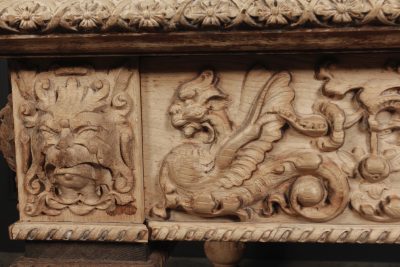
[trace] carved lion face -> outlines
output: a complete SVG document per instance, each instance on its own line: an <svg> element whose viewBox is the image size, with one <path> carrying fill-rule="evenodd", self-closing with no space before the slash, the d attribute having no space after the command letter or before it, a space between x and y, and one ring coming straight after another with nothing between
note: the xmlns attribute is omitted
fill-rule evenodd
<svg viewBox="0 0 400 267"><path fill-rule="evenodd" d="M117 205L126 205L134 200L129 192L133 189L134 184L131 157L131 144L133 137L132 129L127 118L132 103L123 86L100 75L94 75L91 69L69 69L55 70L53 79L49 79L46 75L38 76L33 84L35 103L34 121L31 126L32 152L32 165L27 173L27 183L33 190L32 195L48 195L52 199L40 207L30 208L29 214L37 215L40 209L44 210L48 208L57 210L66 207L78 214L84 214L94 209L101 209L110 210ZM125 82L130 78L129 74L116 82ZM41 193L37 188L46 188ZM39 183L43 183L40 187L34 185Z"/></svg>

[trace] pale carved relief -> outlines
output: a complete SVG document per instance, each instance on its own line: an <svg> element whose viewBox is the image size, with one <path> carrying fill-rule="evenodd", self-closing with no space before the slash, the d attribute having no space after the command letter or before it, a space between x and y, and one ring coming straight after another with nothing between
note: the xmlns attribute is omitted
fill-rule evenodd
<svg viewBox="0 0 400 267"><path fill-rule="evenodd" d="M224 89L219 87L217 74L210 70L203 71L197 78L183 83L177 90L169 110L172 125L183 133L185 143L172 149L162 163L158 181L164 196L163 200L152 208L151 214L167 219L171 210L179 210L202 217L237 216L241 221L270 217L282 211L288 215L316 222L330 221L348 209L364 219L385 222L398 221L400 217L400 194L393 182L399 170L398 114L400 79L397 65L391 62L386 69L374 70L373 75L355 71L350 73L346 68L335 68L334 64L324 63L318 67L314 78L322 82L322 88L314 88L321 94L312 106L313 113L307 115L297 112L294 107L295 91L292 87L292 74L286 71L266 74L258 93L249 98L246 93L254 79L260 79L259 67L253 68L245 75L240 102L240 110L246 115L236 123L230 118L228 110L229 98ZM311 141L311 149L295 149L287 145L285 152L274 153L274 148L285 136L288 128L304 136L304 143ZM367 141L364 145L357 136L345 133L355 128L359 129Z"/></svg>
<svg viewBox="0 0 400 267"><path fill-rule="evenodd" d="M314 106L314 115L298 115L292 105L295 96L291 83L291 74L287 72L279 72L266 79L247 111L247 115L240 125L234 125L227 114L227 96L218 86L218 80L213 71L205 70L195 79L185 83L177 90L176 98L169 109L173 126L181 131L190 141L173 149L165 158L160 173L160 184L165 195L164 201L152 209L154 214L166 218L168 209L182 209L187 212L207 217L234 215L244 220L257 216L267 217L275 214L277 205L288 214L300 216L313 221L326 221L335 217L342 212L348 203L349 191L347 176L337 164L324 155L321 151L329 151L339 148L344 140L343 124L345 117L339 107L327 101L318 101ZM314 138L320 151L316 150L290 151L278 157L271 157L267 154L283 136L286 125L307 136ZM252 69L248 74L242 91L246 92L246 83L252 83Z"/></svg>
<svg viewBox="0 0 400 267"><path fill-rule="evenodd" d="M89 214L95 210L103 211L109 215L123 214L132 215L137 211L133 192L135 185L133 152L134 142L133 122L128 118L134 111L129 85L134 72L129 65L114 69L97 69L91 66L54 66L45 71L39 71L17 67L12 76L13 81L20 97L14 102L21 125L17 139L17 145L20 149L20 160L23 183L23 192L19 192L27 198L21 204L21 211L29 216L47 215L52 216L60 215L65 209L78 216Z"/></svg>
<svg viewBox="0 0 400 267"><path fill-rule="evenodd" d="M24 33L35 32L74 31L83 32L108 31L138 31L142 32L158 30L173 31L180 29L196 30L203 29L218 29L223 30L243 27L248 27L256 29L275 28L347 26L380 25L399 26L400 10L400 3L396 0L259 0L144 0L76 0L72 1L68 0L5 0L0 2L0 28L9 32Z"/></svg>
<svg viewBox="0 0 400 267"><path fill-rule="evenodd" d="M360 77L356 74L351 76L345 74L344 70L336 70L334 64L327 64L319 70L317 77L326 80L322 92L330 97L343 98L347 95L351 95L354 108L354 112L346 117L346 128L359 124L363 131L368 137L368 147L355 146L351 151L339 150L338 155L342 160L345 170L354 184L356 184L351 196L351 207L362 216L370 220L387 222L400 220L400 195L397 188L393 188L392 184L400 169L399 146L399 137L400 75L397 63L389 62L386 69L369 77Z"/></svg>

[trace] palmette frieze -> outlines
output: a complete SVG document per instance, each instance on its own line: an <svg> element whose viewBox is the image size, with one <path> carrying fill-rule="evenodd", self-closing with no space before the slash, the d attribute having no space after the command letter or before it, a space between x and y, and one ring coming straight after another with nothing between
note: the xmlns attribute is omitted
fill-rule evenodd
<svg viewBox="0 0 400 267"><path fill-rule="evenodd" d="M305 27L331 27L377 25L398 26L400 22L400 3L396 0L194 0L78 0L70 1L48 0L32 0L26 1L2 0L0 4L0 28L6 33L31 33L76 32L82 33L93 32L108 32L119 31L134 32L212 30L226 30L240 28L267 29Z"/></svg>

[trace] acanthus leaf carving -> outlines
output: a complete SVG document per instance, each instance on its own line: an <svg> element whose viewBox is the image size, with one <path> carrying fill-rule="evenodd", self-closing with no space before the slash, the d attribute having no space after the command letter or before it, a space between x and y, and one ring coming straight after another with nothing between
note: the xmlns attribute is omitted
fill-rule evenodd
<svg viewBox="0 0 400 267"><path fill-rule="evenodd" d="M22 203L24 212L30 216L48 215L56 216L67 210L76 215L86 215L95 210L103 210L110 214L121 213L132 215L136 213L135 200L133 192L135 186L134 165L132 156L133 144L133 130L128 118L133 111L133 102L127 90L133 73L131 68L127 65L110 72L88 66L55 66L44 72L26 70L22 67L15 71L14 80L22 97L18 107L21 120L23 124L17 142L21 149L24 179L24 189L27 195L27 203Z"/></svg>
<svg viewBox="0 0 400 267"><path fill-rule="evenodd" d="M174 127L182 131L188 142L175 148L166 156L160 171L160 184L165 196L164 201L153 208L153 214L166 218L168 209L181 209L187 212L206 217L237 216L245 221L255 216L270 216L277 212L276 204L288 214L303 217L307 219L320 222L329 220L340 214L348 204L349 196L349 187L346 174L335 163L318 151L330 151L340 147L344 140L344 113L339 107L329 102L318 102L314 107L314 114L306 115L299 115L292 105L295 95L291 83L291 73L284 71L273 74L266 80L255 97L241 125L236 125L230 120L227 109L227 96L218 86L218 79L213 71L205 70L196 78L181 85L170 109L171 121ZM275 145L283 136L285 126L289 126L293 129L315 140L318 145L317 150L303 151L288 151L279 157L268 155ZM245 81L242 91L247 91ZM248 79L254 75L247 74Z"/></svg>
<svg viewBox="0 0 400 267"><path fill-rule="evenodd" d="M384 222L398 221L400 217L400 207L399 196L395 189L390 186L396 174L400 170L398 164L398 117L400 98L399 93L400 77L397 64L390 61L386 69L375 75L367 78L347 75L341 70L336 69L334 64L326 64L320 68L318 77L324 80L323 93L330 97L344 98L347 94L354 94L353 100L356 111L347 117L346 128L352 127L361 124L368 137L368 148L355 147L351 152L338 150L339 156L343 162L347 162L346 168L356 185L351 196L351 207L364 218L375 221Z"/></svg>
<svg viewBox="0 0 400 267"><path fill-rule="evenodd" d="M396 180L399 170L399 130L400 77L398 63L389 61L384 69L375 71L374 75L366 75L364 71L341 68L340 63L327 61L318 66L314 77L321 85L317 90L318 96L310 106L311 114L301 114L294 109L295 90L292 86L292 74L287 71L271 73L257 66L246 73L241 89L238 118L231 120L229 112L229 95L219 86L217 73L209 70L204 71L194 80L184 82L178 89L170 109L171 122L174 127L182 132L185 138L185 143L172 149L163 161L159 177L160 186L165 196L163 201L152 209L153 214L167 219L170 210L179 210L203 217L223 217L236 216L243 220L260 220L264 217L270 217L282 211L287 214L316 222L328 221L340 215L347 207L362 218L379 222L394 222L400 220L400 199ZM301 148L293 147L289 140L296 136L302 136L297 142ZM257 93L248 93L249 85L260 88ZM275 153L276 145L280 149Z"/></svg>

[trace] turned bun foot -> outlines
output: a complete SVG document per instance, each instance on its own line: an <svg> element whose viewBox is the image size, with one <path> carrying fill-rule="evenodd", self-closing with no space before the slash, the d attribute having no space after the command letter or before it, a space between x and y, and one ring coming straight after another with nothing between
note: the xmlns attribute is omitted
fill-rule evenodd
<svg viewBox="0 0 400 267"><path fill-rule="evenodd" d="M215 267L236 267L242 257L245 247L244 243L238 242L227 242L211 241L207 241L204 245L205 253L208 259L213 265Z"/></svg>

